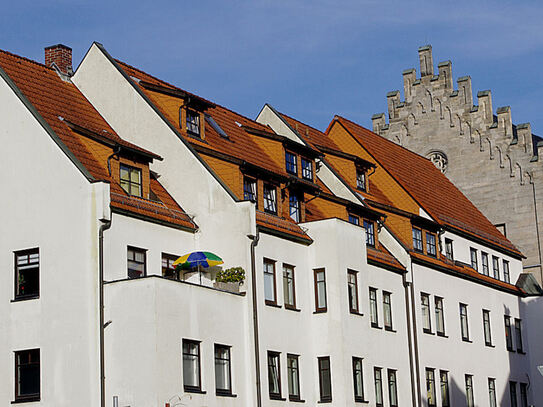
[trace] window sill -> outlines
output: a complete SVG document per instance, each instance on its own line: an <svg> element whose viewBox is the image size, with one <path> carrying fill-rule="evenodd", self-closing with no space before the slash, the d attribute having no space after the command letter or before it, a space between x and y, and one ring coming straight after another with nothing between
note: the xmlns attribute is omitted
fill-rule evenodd
<svg viewBox="0 0 543 407"><path fill-rule="evenodd" d="M430 331L432 330L424 329L423 327L423 333L430 335L434 335L434 332Z"/></svg>
<svg viewBox="0 0 543 407"><path fill-rule="evenodd" d="M360 316L364 316L364 314L357 311L351 310L350 309L350 314Z"/></svg>
<svg viewBox="0 0 543 407"><path fill-rule="evenodd" d="M491 343L485 343L485 346L492 348L496 348L494 347L496 346Z"/></svg>
<svg viewBox="0 0 543 407"><path fill-rule="evenodd" d="M385 331L393 333L394 333L398 332L391 327L385 327L385 329L384 327Z"/></svg>
<svg viewBox="0 0 543 407"><path fill-rule="evenodd" d="M507 351L514 353L515 353L515 350L512 348L507 348Z"/></svg>
<svg viewBox="0 0 543 407"><path fill-rule="evenodd" d="M517 350L517 353L523 355L527 355L525 354L527 353L522 350Z"/></svg>
<svg viewBox="0 0 543 407"><path fill-rule="evenodd" d="M441 332L436 332L437 336L445 338L449 338L448 337L445 333Z"/></svg>
<svg viewBox="0 0 543 407"><path fill-rule="evenodd" d="M462 338L462 341L465 342L469 343L473 343L474 342L467 338Z"/></svg>
<svg viewBox="0 0 543 407"><path fill-rule="evenodd" d="M322 309L324 310L317 310L312 313L314 314L319 314L326 313L327 311L327 309Z"/></svg>
<svg viewBox="0 0 543 407"><path fill-rule="evenodd" d="M383 328L378 325L379 324L372 323L371 322L371 327L377 329L381 329Z"/></svg>
<svg viewBox="0 0 543 407"><path fill-rule="evenodd" d="M286 401L286 399L282 397L280 396L282 395L276 394L269 394L269 397L271 400Z"/></svg>
<svg viewBox="0 0 543 407"><path fill-rule="evenodd" d="M28 296L23 296L16 298L12 299L10 302L12 303L25 301L30 300L38 299L41 297L38 295L30 295Z"/></svg>
<svg viewBox="0 0 543 407"><path fill-rule="evenodd" d="M301 312L301 309L298 309L294 306L285 305L285 309L296 312Z"/></svg>
<svg viewBox="0 0 543 407"><path fill-rule="evenodd" d="M317 403L322 404L327 403L331 403L332 401L331 397L330 399L322 399L317 402Z"/></svg>
<svg viewBox="0 0 543 407"><path fill-rule="evenodd" d="M367 400L362 399L364 398L356 398L355 396L355 403L360 403L369 404L369 401Z"/></svg>
<svg viewBox="0 0 543 407"><path fill-rule="evenodd" d="M264 303L268 306L278 308L282 308L282 306L281 305L277 305L276 303L269 302L267 301Z"/></svg>
<svg viewBox="0 0 543 407"><path fill-rule="evenodd" d="M302 399L298 397L290 397L289 395L289 400L290 402L294 402L305 403L305 400Z"/></svg>
<svg viewBox="0 0 543 407"><path fill-rule="evenodd" d="M31 397L23 398L12 401L11 400L11 404L18 404L30 402L37 402L41 401L41 400L40 396L35 396Z"/></svg>
<svg viewBox="0 0 543 407"><path fill-rule="evenodd" d="M221 397L230 397L235 398L238 396L235 394L233 394L229 392L216 391L216 396Z"/></svg>
<svg viewBox="0 0 543 407"><path fill-rule="evenodd" d="M203 394L207 394L207 392L200 389L187 387L184 387L184 392L189 393Z"/></svg>

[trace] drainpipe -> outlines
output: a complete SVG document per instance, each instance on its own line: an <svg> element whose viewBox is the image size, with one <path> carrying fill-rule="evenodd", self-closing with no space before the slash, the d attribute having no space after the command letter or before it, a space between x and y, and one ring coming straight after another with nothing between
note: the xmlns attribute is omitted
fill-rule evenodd
<svg viewBox="0 0 543 407"><path fill-rule="evenodd" d="M410 285L411 293L411 310L412 314L413 330L414 333L413 338L414 342L415 364L416 379L417 395L417 402L415 406L421 405L422 396L421 394L420 373L420 369L419 365L420 363L419 359L417 327L416 318L415 298L414 283L414 278L413 265L411 262L411 269L412 281Z"/></svg>
<svg viewBox="0 0 543 407"><path fill-rule="evenodd" d="M254 344L255 367L257 402L257 407L261 407L262 405L261 385L260 372L259 338L258 323L258 315L257 308L258 304L256 276L256 268L255 249L260 239L258 227L256 228L256 236L252 235L247 235L251 240L251 272L252 294L253 327Z"/></svg>
<svg viewBox="0 0 543 407"><path fill-rule="evenodd" d="M105 376L105 357L104 336L105 332L104 319L104 247L103 243L104 237L104 232L111 227L111 220L107 221L102 221L102 224L99 229L99 319L100 341L100 383L101 407L106 407Z"/></svg>
<svg viewBox="0 0 543 407"><path fill-rule="evenodd" d="M402 280L404 288L406 311L407 330L408 338L409 363L410 365L410 375L413 407L417 407L417 397L415 379L415 373L414 369L412 335L413 333L411 327L411 319L409 311L410 302L409 297L409 289L410 283L406 279L406 275L405 272L402 276Z"/></svg>

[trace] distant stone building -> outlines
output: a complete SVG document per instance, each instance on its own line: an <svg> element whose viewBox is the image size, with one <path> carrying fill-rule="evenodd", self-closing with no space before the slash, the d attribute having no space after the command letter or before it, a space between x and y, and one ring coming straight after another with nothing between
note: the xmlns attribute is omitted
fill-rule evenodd
<svg viewBox="0 0 543 407"><path fill-rule="evenodd" d="M543 139L532 134L530 123L513 125L510 106L498 107L494 114L490 90L478 91L476 105L473 100L471 79L468 75L457 79L457 88L454 87L451 61L440 62L435 74L431 45L419 47L420 78L413 69L403 70L404 101L398 90L389 92L387 96L389 123L386 123L385 113L373 115L373 131L430 159L527 257L524 263L524 270L534 272L538 280L542 282L543 198Z"/></svg>

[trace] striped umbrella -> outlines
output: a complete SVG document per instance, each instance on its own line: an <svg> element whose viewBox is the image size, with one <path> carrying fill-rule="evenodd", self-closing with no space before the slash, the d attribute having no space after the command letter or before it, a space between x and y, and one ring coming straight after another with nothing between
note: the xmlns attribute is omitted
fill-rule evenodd
<svg viewBox="0 0 543 407"><path fill-rule="evenodd" d="M222 264L224 263L222 259L218 256L210 252L200 251L190 253L186 254L178 258L173 264L177 270L185 270L189 269L196 268L200 269L200 267L206 268Z"/></svg>

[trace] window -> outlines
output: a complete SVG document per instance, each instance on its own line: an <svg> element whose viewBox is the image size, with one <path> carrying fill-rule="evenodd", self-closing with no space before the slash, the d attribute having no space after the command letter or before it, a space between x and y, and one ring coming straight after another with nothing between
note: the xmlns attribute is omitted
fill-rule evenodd
<svg viewBox="0 0 543 407"><path fill-rule="evenodd" d="M314 269L314 281L316 312L326 312L327 308L326 285L325 273L325 269Z"/></svg>
<svg viewBox="0 0 543 407"><path fill-rule="evenodd" d="M516 390L517 383L513 381L510 381L509 383L511 407L517 407L517 388Z"/></svg>
<svg viewBox="0 0 543 407"><path fill-rule="evenodd" d="M300 399L299 369L299 365L298 356L289 354L287 356L287 364L288 384L289 400L294 401L299 401Z"/></svg>
<svg viewBox="0 0 543 407"><path fill-rule="evenodd" d="M486 310L482 310L483 320L483 325L485 344L487 346L492 346L491 332L490 315L490 311Z"/></svg>
<svg viewBox="0 0 543 407"><path fill-rule="evenodd" d="M215 344L215 373L216 395L232 395L231 374L231 365L230 348L229 346L219 345Z"/></svg>
<svg viewBox="0 0 543 407"><path fill-rule="evenodd" d="M436 405L436 397L435 380L434 369L426 368L426 380L427 400L428 406L433 407L437 406Z"/></svg>
<svg viewBox="0 0 543 407"><path fill-rule="evenodd" d="M276 195L276 188L273 186L268 184L264 184L263 190L264 206L264 211L268 213L275 214L277 214Z"/></svg>
<svg viewBox="0 0 543 407"><path fill-rule="evenodd" d="M289 173L295 175L297 174L297 159L296 155L292 153L287 151L286 153L285 151L286 171Z"/></svg>
<svg viewBox="0 0 543 407"><path fill-rule="evenodd" d="M454 261L453 242L451 239L445 238L445 246L446 258L450 260L450 261Z"/></svg>
<svg viewBox="0 0 543 407"><path fill-rule="evenodd" d="M365 171L361 169L357 169L356 172L356 182L357 188L365 192L367 191L366 171L365 173Z"/></svg>
<svg viewBox="0 0 543 407"><path fill-rule="evenodd" d="M289 214L292 220L296 222L300 222L301 220L300 198L299 198L297 194L290 192L289 195Z"/></svg>
<svg viewBox="0 0 543 407"><path fill-rule="evenodd" d="M15 252L15 299L35 298L39 296L39 248Z"/></svg>
<svg viewBox="0 0 543 407"><path fill-rule="evenodd" d="M520 391L521 407L528 407L528 402L527 391L528 385L525 383L520 383Z"/></svg>
<svg viewBox="0 0 543 407"><path fill-rule="evenodd" d="M449 389L448 376L448 372L446 371L440 371L440 383L441 397L442 407L448 407L450 406L449 397Z"/></svg>
<svg viewBox="0 0 543 407"><path fill-rule="evenodd" d="M492 257L493 263L493 276L494 278L499 280L500 278L499 262L499 258L495 256Z"/></svg>
<svg viewBox="0 0 543 407"><path fill-rule="evenodd" d="M482 270L483 275L485 275L489 276L489 265L488 254L484 252L481 252L481 256Z"/></svg>
<svg viewBox="0 0 543 407"><path fill-rule="evenodd" d="M312 162L309 160L302 157L301 159L301 163L302 177L303 178L310 181L313 181L313 169Z"/></svg>
<svg viewBox="0 0 543 407"><path fill-rule="evenodd" d="M265 259L263 265L264 271L264 280L265 302L268 305L277 305L276 296L275 268L275 263L273 260Z"/></svg>
<svg viewBox="0 0 543 407"><path fill-rule="evenodd" d="M349 309L351 313L359 313L358 300L357 276L357 272L352 270L348 270L347 274L348 280L348 291Z"/></svg>
<svg viewBox="0 0 543 407"><path fill-rule="evenodd" d="M294 267L289 265L283 264L283 293L284 297L283 299L285 308L294 309L296 308L295 287L294 271Z"/></svg>
<svg viewBox="0 0 543 407"><path fill-rule="evenodd" d="M353 224L355 225L359 225L359 218L357 216L350 214L348 216L348 221Z"/></svg>
<svg viewBox="0 0 543 407"><path fill-rule="evenodd" d="M355 402L364 402L364 396L363 373L363 365L362 358L354 357L352 358L353 376L354 396Z"/></svg>
<svg viewBox="0 0 543 407"><path fill-rule="evenodd" d="M471 267L475 270L478 271L478 261L477 250L473 248L470 248Z"/></svg>
<svg viewBox="0 0 543 407"><path fill-rule="evenodd" d="M489 399L489 403L490 407L497 407L496 398L496 388L495 379L491 378L488 378L488 383Z"/></svg>
<svg viewBox="0 0 543 407"><path fill-rule="evenodd" d="M369 221L364 219L363 223L366 235L366 243L368 246L375 247L375 237L374 222Z"/></svg>
<svg viewBox="0 0 543 407"><path fill-rule="evenodd" d="M197 112L190 110L187 109L186 114L186 121L187 133L194 136L199 137L200 137L200 116Z"/></svg>
<svg viewBox="0 0 543 407"><path fill-rule="evenodd" d="M183 376L184 392L201 392L200 367L200 342L183 339Z"/></svg>
<svg viewBox="0 0 543 407"><path fill-rule="evenodd" d="M146 274L146 250L129 246L127 249L128 276L129 279L144 277Z"/></svg>
<svg viewBox="0 0 543 407"><path fill-rule="evenodd" d="M433 256L435 257L437 252L436 243L436 237L433 233L427 232L426 233L426 251L428 255Z"/></svg>
<svg viewBox="0 0 543 407"><path fill-rule="evenodd" d="M379 327L378 324L378 318L377 297L377 290L374 288L369 288L370 313L370 319L372 328L373 327Z"/></svg>
<svg viewBox="0 0 543 407"><path fill-rule="evenodd" d="M460 309L460 314L461 332L462 340L467 341L469 341L469 329L468 322L467 305L460 303L459 307Z"/></svg>
<svg viewBox="0 0 543 407"><path fill-rule="evenodd" d="M434 298L435 308L436 329L436 333L441 336L445 336L444 319L443 302L443 298L435 296L437 297Z"/></svg>
<svg viewBox="0 0 543 407"><path fill-rule="evenodd" d="M257 202L257 184L256 180L244 177L244 200L248 200L253 202Z"/></svg>
<svg viewBox="0 0 543 407"><path fill-rule="evenodd" d="M503 260L503 274L504 280L506 283L510 283L509 263L509 262L505 260Z"/></svg>
<svg viewBox="0 0 543 407"><path fill-rule="evenodd" d="M320 398L320 402L332 402L331 376L330 357L319 357L318 360L319 376Z"/></svg>
<svg viewBox="0 0 543 407"><path fill-rule="evenodd" d="M466 395L467 407L474 407L474 403L473 384L473 376L471 375L465 375L465 381Z"/></svg>
<svg viewBox="0 0 543 407"><path fill-rule="evenodd" d="M280 366L280 353L268 351L268 377L269 393L270 399L281 399L281 389Z"/></svg>
<svg viewBox="0 0 543 407"><path fill-rule="evenodd" d="M505 332L506 342L506 346L507 350L512 351L513 351L513 341L511 324L510 317L508 316L504 316Z"/></svg>
<svg viewBox="0 0 543 407"><path fill-rule="evenodd" d="M430 298L429 294L421 293L421 307L422 311L423 327L423 332L427 333L431 333L432 332L431 327L430 304Z"/></svg>
<svg viewBox="0 0 543 407"><path fill-rule="evenodd" d="M124 164L120 164L120 184L122 188L127 194L139 197L142 197L142 182L141 169L129 166Z"/></svg>
<svg viewBox="0 0 543 407"><path fill-rule="evenodd" d="M519 319L515 319L515 332L516 346L517 352L522 353L523 353L522 331L521 324L521 320Z"/></svg>
<svg viewBox="0 0 543 407"><path fill-rule="evenodd" d="M170 279L179 280L179 273L176 268L173 264L179 256L162 253L162 276Z"/></svg>
<svg viewBox="0 0 543 407"><path fill-rule="evenodd" d="M380 368L375 367L374 370L374 380L375 394L376 406L382 407L383 405L383 397L382 376L382 369Z"/></svg>
<svg viewBox="0 0 543 407"><path fill-rule="evenodd" d="M387 374L388 372L388 381L389 395L389 399L390 407L397 407L398 403L397 390L397 385L396 370L388 369Z"/></svg>
<svg viewBox="0 0 543 407"><path fill-rule="evenodd" d="M383 291L383 312L384 326L385 330L391 331L393 330L392 317L391 297L391 293Z"/></svg>
<svg viewBox="0 0 543 407"><path fill-rule="evenodd" d="M413 246L415 251L423 253L423 250L422 233L420 229L414 228L412 229L413 241Z"/></svg>
<svg viewBox="0 0 543 407"><path fill-rule="evenodd" d="M15 401L36 401L40 400L40 349L34 349L15 352Z"/></svg>

